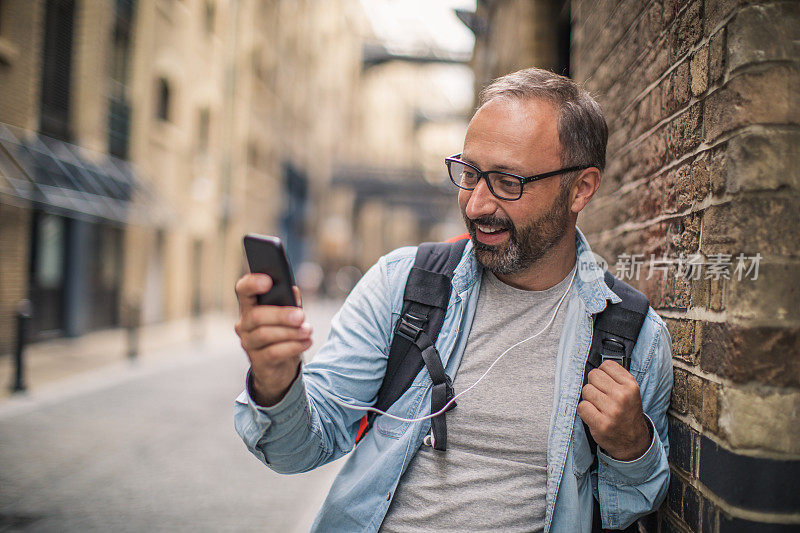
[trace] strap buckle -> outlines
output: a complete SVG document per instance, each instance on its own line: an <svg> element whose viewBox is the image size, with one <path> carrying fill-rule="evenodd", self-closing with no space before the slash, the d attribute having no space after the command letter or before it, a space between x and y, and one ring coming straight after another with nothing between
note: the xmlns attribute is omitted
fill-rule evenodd
<svg viewBox="0 0 800 533"><path fill-rule="evenodd" d="M428 319L415 316L407 312L406 314L402 315L396 329L396 334L408 340L415 344L420 334L424 330L424 326Z"/></svg>
<svg viewBox="0 0 800 533"><path fill-rule="evenodd" d="M601 363L610 360L616 362L622 367L627 369L626 361L625 348L623 343L616 339L603 339L602 343L601 358Z"/></svg>

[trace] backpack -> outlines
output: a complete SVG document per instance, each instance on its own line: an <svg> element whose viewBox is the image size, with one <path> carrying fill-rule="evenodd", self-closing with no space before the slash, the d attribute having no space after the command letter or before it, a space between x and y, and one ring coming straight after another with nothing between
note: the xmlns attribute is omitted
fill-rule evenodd
<svg viewBox="0 0 800 533"><path fill-rule="evenodd" d="M454 396L452 382L445 372L439 355L434 345L442 326L452 287L451 282L454 271L461 259L468 239L467 234L443 243L424 243L420 245L406 283L401 317L397 322L388 358L386 372L374 408L387 411L411 385L425 365L433 382L430 413L440 411ZM622 300L616 304L610 303L595 317L591 347L584 370L583 386L587 383L588 373L606 360L614 360L629 371L632 351L649 309L649 302L644 294L605 271L604 282ZM442 451L447 447L446 412L431 419L432 443L434 449ZM362 418L356 440L360 441L373 424L378 413L371 412ZM595 460L597 445L584 422L585 433ZM599 508L595 498L595 530L599 531ZM455 401L446 411L456 406Z"/></svg>

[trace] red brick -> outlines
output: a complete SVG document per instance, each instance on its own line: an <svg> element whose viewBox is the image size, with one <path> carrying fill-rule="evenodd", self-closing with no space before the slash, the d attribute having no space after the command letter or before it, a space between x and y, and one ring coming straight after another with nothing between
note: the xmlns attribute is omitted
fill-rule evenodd
<svg viewBox="0 0 800 533"><path fill-rule="evenodd" d="M692 191L691 168L690 162L680 166L676 172L676 179L673 193L676 199L675 208L681 212L685 211L691 207L693 200Z"/></svg>
<svg viewBox="0 0 800 533"><path fill-rule="evenodd" d="M695 330L696 321L685 319L677 319L665 318L664 320L670 333L672 341L672 348L673 356L690 364L694 364L696 351Z"/></svg>
<svg viewBox="0 0 800 533"><path fill-rule="evenodd" d="M698 422L702 419L703 401L703 380L699 377L695 375L689 374L687 381L687 397L688 411Z"/></svg>
<svg viewBox="0 0 800 533"><path fill-rule="evenodd" d="M631 147L625 155L629 160L628 172L625 177L624 181L631 181L635 179L648 176L653 174L664 166L666 162L667 152L667 143L666 139L667 131L667 127L663 127L653 132L637 145Z"/></svg>
<svg viewBox="0 0 800 533"><path fill-rule="evenodd" d="M724 323L704 323L702 330L702 349L700 357L701 369L738 383L754 382L783 387L800 387L800 358L795 356L800 352L800 328L762 327L753 327Z"/></svg>
<svg viewBox="0 0 800 533"><path fill-rule="evenodd" d="M711 289L710 280L700 279L702 280L696 280L692 282L692 287L691 308L710 308L711 295L710 293ZM701 324L696 324L696 335L699 340Z"/></svg>
<svg viewBox="0 0 800 533"><path fill-rule="evenodd" d="M693 280L688 279L683 276L676 275L676 268L671 268L667 276L665 281L659 308L667 310L678 310L682 311L690 308L692 301L692 290Z"/></svg>
<svg viewBox="0 0 800 533"><path fill-rule="evenodd" d="M728 164L726 148L726 144L716 147L709 152L709 183L712 194L718 196L724 193L726 188L727 172L727 164Z"/></svg>
<svg viewBox="0 0 800 533"><path fill-rule="evenodd" d="M712 32L726 19L732 15L733 11L739 4L739 0L705 0L705 11L704 15L705 21L705 34L708 35Z"/></svg>
<svg viewBox="0 0 800 533"><path fill-rule="evenodd" d="M688 393L687 389L688 375L686 371L679 368L674 368L673 373L673 386L670 404L671 408L680 414L686 414L688 410Z"/></svg>
<svg viewBox="0 0 800 533"><path fill-rule="evenodd" d="M719 416L719 401L720 387L715 383L708 381L703 382L702 397L702 410L700 422L704 428L708 428L715 433L719 430L718 422Z"/></svg>
<svg viewBox="0 0 800 533"><path fill-rule="evenodd" d="M661 84L662 92L663 112L665 116L671 115L683 107L689 102L690 94L689 61L684 61L669 75L668 82Z"/></svg>
<svg viewBox="0 0 800 533"><path fill-rule="evenodd" d="M677 159L695 149L700 143L702 120L702 108L700 103L696 103L675 118L667 127L667 156L669 160Z"/></svg>
<svg viewBox="0 0 800 533"><path fill-rule="evenodd" d="M727 280L721 278L719 279L709 279L709 297L708 307L713 311L717 311L717 312L725 310L727 298L726 299Z"/></svg>
<svg viewBox="0 0 800 533"><path fill-rule="evenodd" d="M684 10L679 13L675 24L673 27L672 36L671 61L676 61L684 56L699 40L703 33L703 22L701 16L701 1L695 0L688 5Z"/></svg>
<svg viewBox="0 0 800 533"><path fill-rule="evenodd" d="M683 254L689 254L697 252L699 244L701 221L701 214L697 213L692 213L680 218L671 220L667 223L666 234L667 242L669 243L671 252L676 256Z"/></svg>
<svg viewBox="0 0 800 533"><path fill-rule="evenodd" d="M700 202L709 194L710 188L710 169L709 152L704 152L698 155L692 163L691 168L692 197L695 202Z"/></svg>
<svg viewBox="0 0 800 533"><path fill-rule="evenodd" d="M693 54L690 63L691 87L691 91L693 95L697 96L705 92L708 87L708 80L709 48L707 44Z"/></svg>
<svg viewBox="0 0 800 533"><path fill-rule="evenodd" d="M709 44L709 83L713 84L719 81L722 77L725 71L726 65L726 33L724 29L712 35Z"/></svg>
<svg viewBox="0 0 800 533"><path fill-rule="evenodd" d="M639 27L644 45L648 47L655 43L662 31L663 27L663 5L658 1L654 1L649 4L646 12L642 15Z"/></svg>

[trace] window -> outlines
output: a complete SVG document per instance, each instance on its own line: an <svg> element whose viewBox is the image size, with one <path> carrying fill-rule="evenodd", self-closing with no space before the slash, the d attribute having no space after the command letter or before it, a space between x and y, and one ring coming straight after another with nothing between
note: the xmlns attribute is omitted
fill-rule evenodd
<svg viewBox="0 0 800 533"><path fill-rule="evenodd" d="M170 106L171 90L166 78L159 78L157 85L157 108L156 110L157 118L163 121L170 121Z"/></svg>
<svg viewBox="0 0 800 533"><path fill-rule="evenodd" d="M131 45L131 25L133 5L130 0L117 0L115 4L115 20L110 58L110 71L111 75L109 97L109 121L108 138L109 152L113 155L124 159L128 158L131 107L129 102L127 86L128 82Z"/></svg>
<svg viewBox="0 0 800 533"><path fill-rule="evenodd" d="M72 56L73 28L75 6L73 0L47 0L45 9L40 104L41 108L40 119L40 131L46 135L69 141L70 137L71 68Z"/></svg>
<svg viewBox="0 0 800 533"><path fill-rule="evenodd" d="M199 111L198 126L198 151L202 153L206 152L209 144L210 124L210 113L208 108L204 108Z"/></svg>

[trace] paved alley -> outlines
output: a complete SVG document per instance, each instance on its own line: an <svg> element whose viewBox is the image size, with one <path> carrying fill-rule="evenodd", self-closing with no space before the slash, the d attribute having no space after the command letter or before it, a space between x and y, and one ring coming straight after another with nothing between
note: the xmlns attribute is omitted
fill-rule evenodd
<svg viewBox="0 0 800 533"><path fill-rule="evenodd" d="M0 531L307 531L340 463L329 465L309 474L286 476L275 475L248 453L232 427L233 400L241 390L247 361L232 330L233 321L222 320L208 330L205 342L168 348L170 353L145 358L133 364L124 361L0 404ZM324 339L337 302L309 303L307 309L315 329L315 350Z"/></svg>

